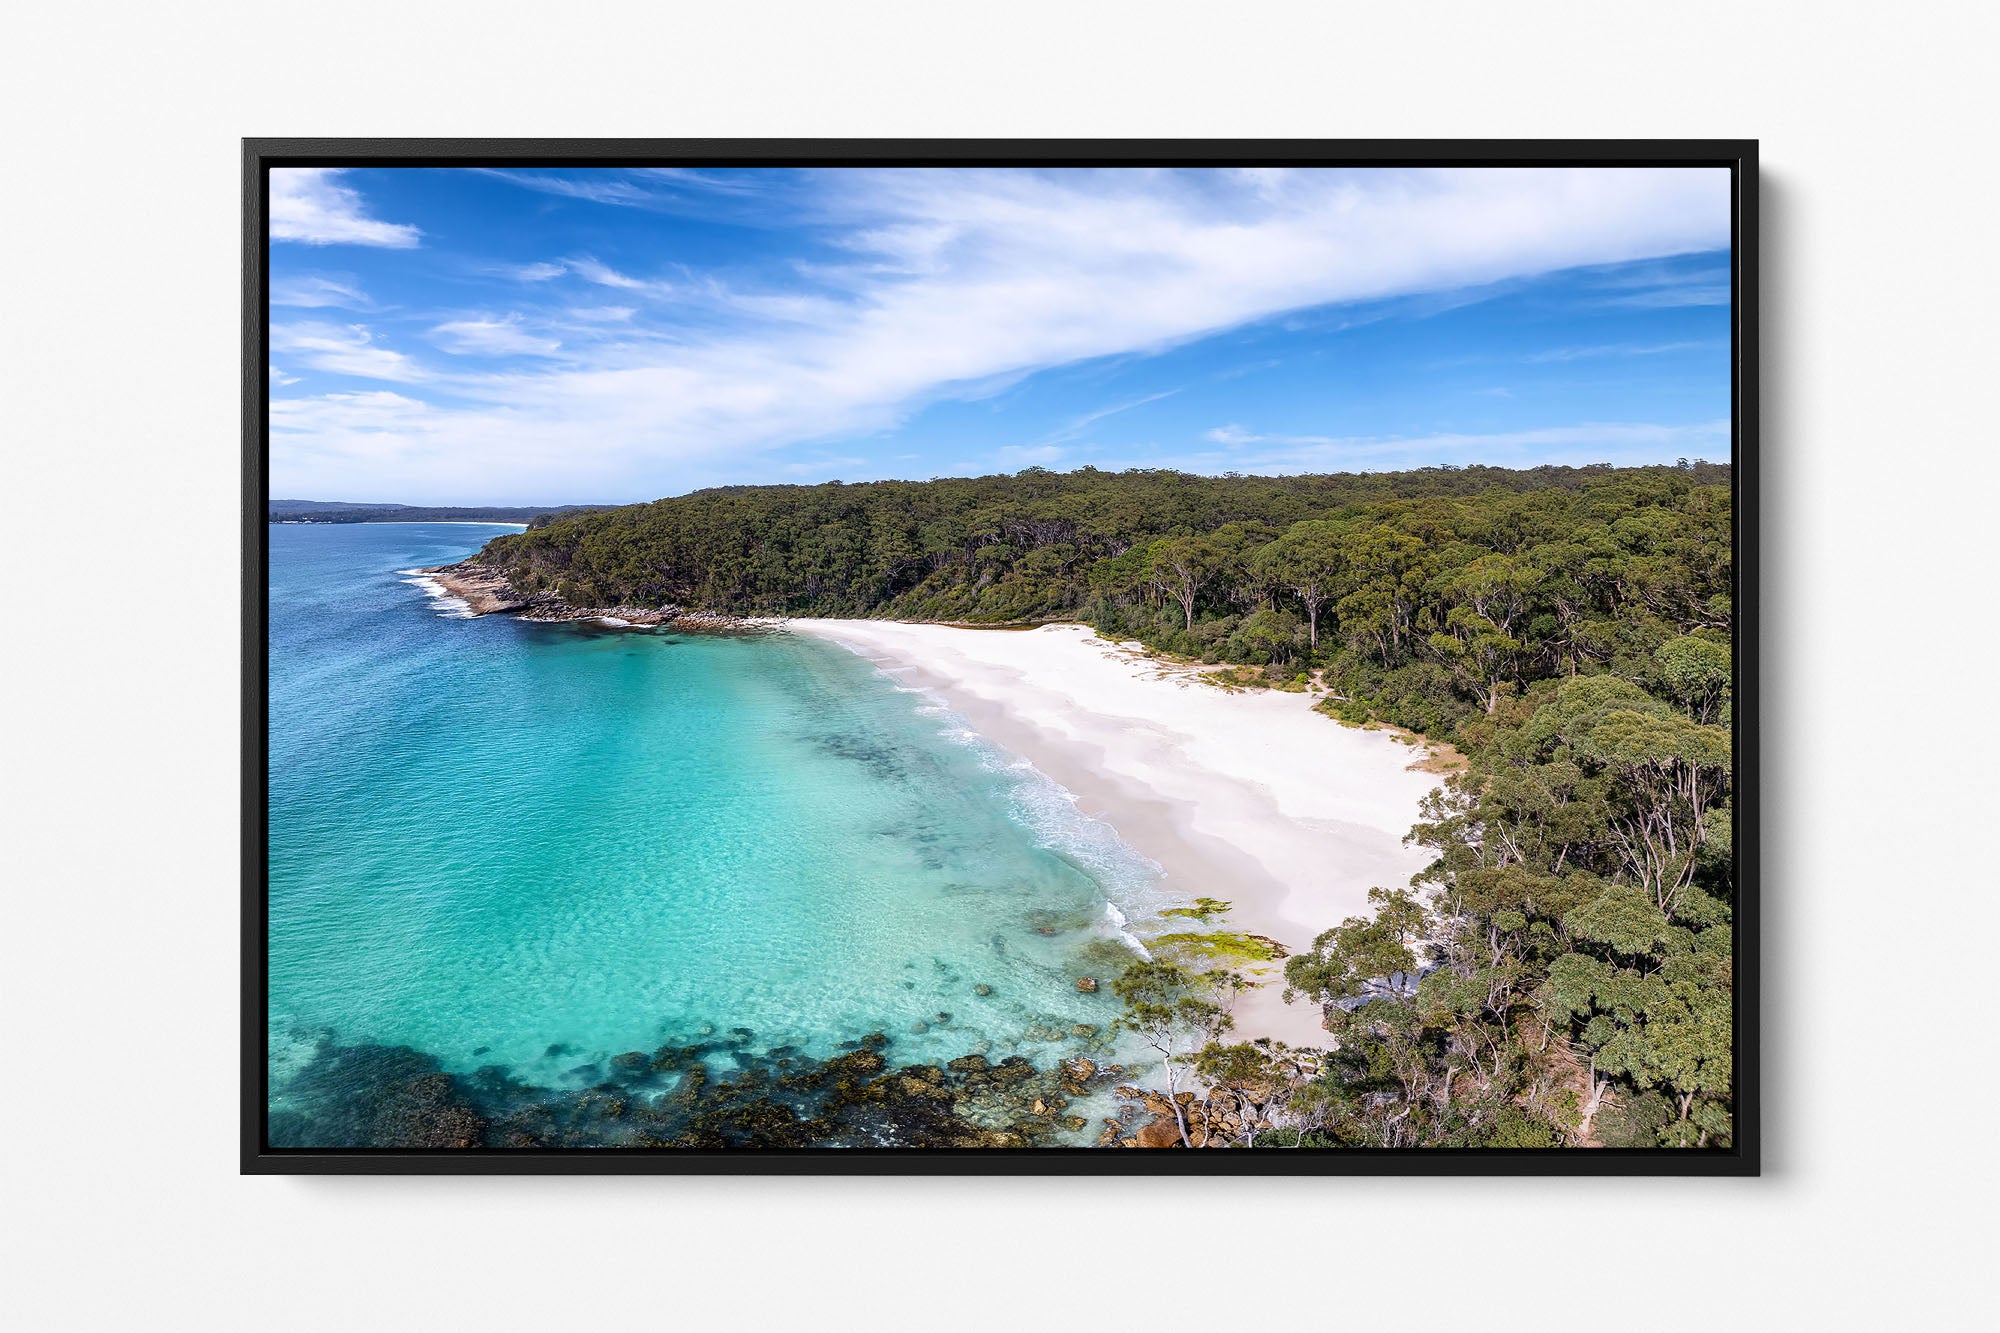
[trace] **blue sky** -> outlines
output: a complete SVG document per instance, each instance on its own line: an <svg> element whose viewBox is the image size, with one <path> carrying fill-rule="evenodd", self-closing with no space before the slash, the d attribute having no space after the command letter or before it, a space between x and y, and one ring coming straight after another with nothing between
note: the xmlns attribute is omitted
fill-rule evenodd
<svg viewBox="0 0 2000 1333"><path fill-rule="evenodd" d="M393 168L272 172L271 483L274 497L444 504L626 502L713 485L1147 466L1250 472L1380 470L1436 464L1634 463L1729 457L1728 179L1713 169L999 170L586 169L497 171Z"/></svg>

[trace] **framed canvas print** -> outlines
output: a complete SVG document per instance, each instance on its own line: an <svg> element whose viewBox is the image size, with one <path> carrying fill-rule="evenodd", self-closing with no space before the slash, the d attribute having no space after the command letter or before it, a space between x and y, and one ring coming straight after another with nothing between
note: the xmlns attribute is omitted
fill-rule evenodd
<svg viewBox="0 0 2000 1333"><path fill-rule="evenodd" d="M244 151L244 1170L255 1172L1138 1172L1751 1174L1758 1170L1755 779L1756 151L1753 142L250 141Z"/></svg>

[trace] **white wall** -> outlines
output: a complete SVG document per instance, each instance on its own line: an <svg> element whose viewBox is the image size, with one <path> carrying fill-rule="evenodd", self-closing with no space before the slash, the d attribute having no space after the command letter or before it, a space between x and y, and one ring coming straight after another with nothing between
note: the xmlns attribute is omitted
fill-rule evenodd
<svg viewBox="0 0 2000 1333"><path fill-rule="evenodd" d="M4 45L4 303L6 651L4 1013L4 1304L20 1329L622 1327L1269 1327L1271 1301L1306 1302L1313 1327L1435 1319L1485 1328L1966 1327L1992 1291L1992 1006L1966 963L1992 948L1993 563L1993 19L1986 5L1492 4L1011 3L1002 5L343 4L33 5L11 10ZM439 1180L241 1179L235 1174L237 137L244 135L1756 136L1765 149L1768 1176L1758 1181Z"/></svg>

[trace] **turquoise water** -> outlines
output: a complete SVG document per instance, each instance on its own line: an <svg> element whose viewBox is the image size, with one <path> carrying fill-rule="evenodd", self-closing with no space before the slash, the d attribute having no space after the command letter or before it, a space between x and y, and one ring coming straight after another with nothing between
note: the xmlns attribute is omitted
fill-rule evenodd
<svg viewBox="0 0 2000 1333"><path fill-rule="evenodd" d="M610 1055L743 1028L757 1045L828 1054L869 1031L889 1033L899 1060L941 1060L976 1051L1044 1058L1104 1047L1074 1025L1109 1028L1116 1002L1075 990L1078 975L1104 975L1120 939L1111 903L1143 911L1156 872L1033 770L973 737L951 715L840 647L790 634L688 635L464 618L407 572L464 557L502 527L407 524L270 528L270 1012L274 1100L293 1069L326 1039L411 1046L458 1072L498 1063L543 1086L588 1081Z"/></svg>

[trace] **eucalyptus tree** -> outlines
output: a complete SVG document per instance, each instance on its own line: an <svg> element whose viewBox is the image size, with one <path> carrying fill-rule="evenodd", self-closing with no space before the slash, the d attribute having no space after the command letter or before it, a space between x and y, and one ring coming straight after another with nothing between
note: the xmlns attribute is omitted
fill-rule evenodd
<svg viewBox="0 0 2000 1333"><path fill-rule="evenodd" d="M1701 637L1684 635L1664 642L1654 653L1654 674L1663 693L1683 708L1698 722L1706 723L1717 720L1728 697L1732 681L1731 651L1728 644Z"/></svg>
<svg viewBox="0 0 2000 1333"><path fill-rule="evenodd" d="M1223 552L1211 541L1202 536L1183 535L1163 538L1151 544L1147 553L1146 577L1157 590L1180 605L1184 611L1186 631L1193 630L1195 603L1202 590L1223 564Z"/></svg>
<svg viewBox="0 0 2000 1333"><path fill-rule="evenodd" d="M1316 936L1310 949L1292 955L1285 962L1286 1001L1302 995L1317 1004L1328 1018L1345 1003L1380 995L1398 995L1419 963L1415 947L1429 925L1429 914L1410 889L1370 889L1371 915L1350 918Z"/></svg>
<svg viewBox="0 0 2000 1333"><path fill-rule="evenodd" d="M1183 1146L1192 1147L1187 1110L1180 1098L1200 1052L1235 1026L1227 1002L1241 986L1243 979L1223 968L1200 973L1157 958L1134 961L1113 983L1113 991L1125 1006L1116 1026L1136 1035L1161 1057L1168 1095Z"/></svg>
<svg viewBox="0 0 2000 1333"><path fill-rule="evenodd" d="M1306 1083L1302 1054L1277 1039L1261 1037L1248 1042L1229 1043L1210 1042L1194 1055L1194 1073L1209 1084L1207 1126L1211 1144L1219 1134L1250 1149L1256 1146L1258 1134L1267 1126L1274 1128L1283 1123L1297 1089ZM1236 1128L1228 1130L1224 1125L1232 1110Z"/></svg>
<svg viewBox="0 0 2000 1333"><path fill-rule="evenodd" d="M1520 676L1520 660L1527 647L1520 636L1542 573L1530 561L1518 556L1495 553L1480 556L1463 566L1439 574L1432 586L1446 608L1443 628L1429 637L1430 648L1460 675L1490 713L1497 709L1503 687Z"/></svg>
<svg viewBox="0 0 2000 1333"><path fill-rule="evenodd" d="M1255 553L1254 566L1265 580L1290 592L1307 612L1309 648L1317 652L1319 612L1334 596L1347 563L1341 542L1347 525L1330 519L1297 522L1281 536Z"/></svg>
<svg viewBox="0 0 2000 1333"><path fill-rule="evenodd" d="M1417 632L1417 619L1424 602L1424 590L1437 559L1422 539L1380 521L1359 526L1345 540L1348 561L1338 585L1335 609L1343 634L1355 648L1370 652L1383 666L1393 666L1403 659Z"/></svg>

